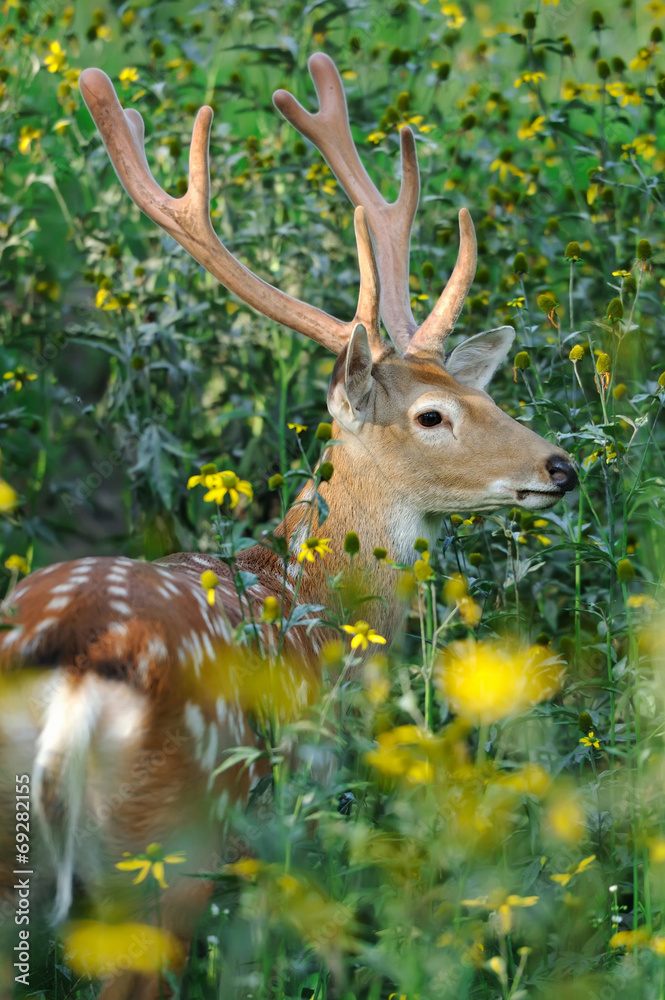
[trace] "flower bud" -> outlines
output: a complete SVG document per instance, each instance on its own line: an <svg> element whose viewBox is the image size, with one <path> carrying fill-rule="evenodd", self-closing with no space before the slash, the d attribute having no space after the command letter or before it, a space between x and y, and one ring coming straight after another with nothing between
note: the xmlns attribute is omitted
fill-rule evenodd
<svg viewBox="0 0 665 1000"><path fill-rule="evenodd" d="M600 10L594 9L591 13L591 25L593 29L597 30L603 27L605 23L603 14Z"/></svg>
<svg viewBox="0 0 665 1000"><path fill-rule="evenodd" d="M630 560L626 558L618 560L617 567L617 574L619 582L626 583L632 581L635 577L635 570Z"/></svg>
<svg viewBox="0 0 665 1000"><path fill-rule="evenodd" d="M421 537L417 537L414 543L414 547L415 551L420 552L424 552L429 550L429 542L425 539Z"/></svg>
<svg viewBox="0 0 665 1000"><path fill-rule="evenodd" d="M522 23L523 27L527 30L531 30L535 29L536 25L536 16L535 12L529 10L525 12L522 19Z"/></svg>
<svg viewBox="0 0 665 1000"><path fill-rule="evenodd" d="M591 716L588 711L584 711L579 715L578 726L580 731L586 734L594 729L594 724Z"/></svg>
<svg viewBox="0 0 665 1000"><path fill-rule="evenodd" d="M433 264L427 261L422 264L421 271L423 277L427 282L433 279L435 274L435 270Z"/></svg>
<svg viewBox="0 0 665 1000"><path fill-rule="evenodd" d="M321 441L329 441L332 437L332 425L327 422L320 422L315 433L315 438Z"/></svg>
<svg viewBox="0 0 665 1000"><path fill-rule="evenodd" d="M529 368L531 364L530 354L526 351L519 351L515 357L514 362L514 367L519 370L525 370Z"/></svg>
<svg viewBox="0 0 665 1000"><path fill-rule="evenodd" d="M652 256L653 251L650 241L646 239L642 239L638 242L637 249L637 258L642 261L648 261Z"/></svg>
<svg viewBox="0 0 665 1000"><path fill-rule="evenodd" d="M537 296L537 304L539 309L546 314L550 314L556 307L556 300L554 296L551 292L545 292Z"/></svg>
<svg viewBox="0 0 665 1000"><path fill-rule="evenodd" d="M596 70L598 77L602 80L606 80L610 76L611 72L610 66L608 62L604 59L599 59L596 63Z"/></svg>
<svg viewBox="0 0 665 1000"><path fill-rule="evenodd" d="M518 252L515 256L513 263L513 270L515 274L520 275L528 273L528 265L526 255L522 252Z"/></svg>
<svg viewBox="0 0 665 1000"><path fill-rule="evenodd" d="M610 355L604 352L600 352L596 361L596 372L601 375L610 373L611 363Z"/></svg>
<svg viewBox="0 0 665 1000"><path fill-rule="evenodd" d="M357 554L360 550L360 542L358 534L354 531L350 531L346 533L343 545L344 551L347 554L351 556Z"/></svg>
<svg viewBox="0 0 665 1000"><path fill-rule="evenodd" d="M471 552L468 557L469 564L475 567L481 565L484 560L483 554L479 552Z"/></svg>
<svg viewBox="0 0 665 1000"><path fill-rule="evenodd" d="M580 259L581 255L581 251L580 244L576 241L572 241L567 244L564 253L564 258L569 259L575 260Z"/></svg>
<svg viewBox="0 0 665 1000"><path fill-rule="evenodd" d="M623 304L620 298L616 297L612 299L608 304L606 312L607 318L611 321L621 320L624 315L624 311Z"/></svg>
<svg viewBox="0 0 665 1000"><path fill-rule="evenodd" d="M574 363L576 363L582 360L584 356L584 348L579 344L575 344L571 349L569 353L569 360Z"/></svg>
<svg viewBox="0 0 665 1000"><path fill-rule="evenodd" d="M219 579L215 573L211 570L206 570L201 574L200 581L203 588L207 590L215 588L219 582Z"/></svg>
<svg viewBox="0 0 665 1000"><path fill-rule="evenodd" d="M615 385L612 391L613 398L616 400L620 400L625 397L628 392L628 389L626 385L622 383L618 383L620 384Z"/></svg>
<svg viewBox="0 0 665 1000"><path fill-rule="evenodd" d="M268 483L269 489L274 490L278 489L285 485L285 478L281 474L277 473L269 478Z"/></svg>
<svg viewBox="0 0 665 1000"><path fill-rule="evenodd" d="M332 477L334 471L334 467L332 462L326 461L319 466L317 471L321 481L328 482Z"/></svg>
<svg viewBox="0 0 665 1000"><path fill-rule="evenodd" d="M658 385L660 389L665 389L665 372L662 372L658 379Z"/></svg>
<svg viewBox="0 0 665 1000"><path fill-rule="evenodd" d="M268 623L273 623L280 618L280 603L276 597L272 596L268 596L264 602L262 612L262 620Z"/></svg>
<svg viewBox="0 0 665 1000"><path fill-rule="evenodd" d="M373 551L374 557L379 561L384 560L387 556L387 549L380 547L375 547Z"/></svg>

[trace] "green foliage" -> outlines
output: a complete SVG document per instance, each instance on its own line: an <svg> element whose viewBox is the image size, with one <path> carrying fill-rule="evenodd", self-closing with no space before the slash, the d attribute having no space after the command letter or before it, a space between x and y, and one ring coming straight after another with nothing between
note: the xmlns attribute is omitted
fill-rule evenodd
<svg viewBox="0 0 665 1000"><path fill-rule="evenodd" d="M313 717L292 721L280 734L309 744L304 766L293 770L279 742L274 748L275 807L266 818L236 817L242 851L262 859L254 881L218 865L219 896L202 929L208 955L190 961L191 995L212 997L229 974L223 951L253 940L254 997L439 998L600 995L660 998L664 973L662 651L650 622L660 596L665 532L663 447L663 111L662 4L544 4L532 13L524 3L331 2L129 3L120 6L6 4L0 71L3 141L0 149L1 395L0 542L8 587L25 568L88 553L123 553L151 558L182 549L216 550L221 532L229 561L252 533L273 528L332 434L324 397L334 362L325 352L242 306L138 211L122 191L78 92L77 70L95 64L111 74L123 103L145 115L149 161L159 185L177 195L187 188L187 153L194 115L203 102L215 109L211 142L213 223L225 242L252 270L293 294L347 320L354 313L358 281L351 208L325 163L270 106L271 91L284 86L315 107L305 62L312 51L329 51L343 72L355 138L369 172L388 199L398 192L399 130L407 123L416 131L424 190L412 240L411 301L419 319L431 309L456 256L458 209L469 206L478 230L480 268L458 328L463 336L511 322L517 329L516 380L509 365L494 380L492 393L506 411L568 450L579 464L580 490L544 515L518 509L485 518L463 510L447 520L442 542L404 570L386 565L386 550L374 549L378 569L392 572L413 608L405 641L357 666L358 681L335 685ZM434 685L440 645L505 635L567 662L563 691L552 701L474 728L457 721ZM186 481L210 461L252 483L254 497L237 520L222 523ZM91 995L64 973L59 952L55 965L45 958L42 988L63 997ZM340 764L333 787L316 773L333 750ZM326 652L331 670L352 655L339 647ZM239 907L224 902L232 888L242 897Z"/></svg>

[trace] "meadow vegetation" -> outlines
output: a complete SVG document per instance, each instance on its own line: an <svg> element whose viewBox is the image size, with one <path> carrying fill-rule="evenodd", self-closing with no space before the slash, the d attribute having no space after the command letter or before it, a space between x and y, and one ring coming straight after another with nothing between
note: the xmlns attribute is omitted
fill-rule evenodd
<svg viewBox="0 0 665 1000"><path fill-rule="evenodd" d="M91 64L109 72L124 103L144 114L154 176L171 193L186 190L188 145L195 111L205 102L215 109L211 144L213 221L222 238L247 265L285 290L342 317L353 315L358 280L350 205L318 153L275 113L269 95L284 86L310 107L315 99L305 64L309 53L326 50L343 73L355 137L368 170L387 197L398 190L398 131L409 123L417 135L423 190L412 242L411 296L417 316L429 311L456 256L458 209L469 206L480 238L478 274L456 332L463 337L508 322L518 331L514 358L493 380L492 395L506 411L571 452L579 466L580 487L547 513L452 514L436 547L420 546L409 566L390 566L408 612L405 634L388 649L341 586L336 607L321 612L340 634L324 651L324 684L296 694L266 666L246 694L271 748L273 794L234 817L232 835L210 870L218 885L177 996L227 997L235 980L245 997L360 1000L553 997L665 999L665 833L664 656L660 603L665 551L664 319L665 2L369 0L277 1L76 3L4 0L1 51L0 557L7 591L29 570L77 555L118 553L151 559L174 551L221 552L232 565L239 549L275 526L326 445L325 391L334 360L319 348L242 306L136 209L120 187L77 88L78 72ZM45 925L31 996L95 996L92 979L129 952L135 925L102 925L83 908L58 937ZM117 860L126 879L143 879L148 920L173 869L187 861L152 844L141 857ZM209 491L188 481L207 463L234 474ZM285 747L296 739L313 765L292 770ZM140 961L168 961L169 943L156 938ZM237 632L239 656L252 656L252 623ZM337 761L332 778L316 766L326 752ZM327 558L322 541L301 560ZM263 619L276 622L281 609L268 605ZM249 759L252 751L240 747L230 761Z"/></svg>

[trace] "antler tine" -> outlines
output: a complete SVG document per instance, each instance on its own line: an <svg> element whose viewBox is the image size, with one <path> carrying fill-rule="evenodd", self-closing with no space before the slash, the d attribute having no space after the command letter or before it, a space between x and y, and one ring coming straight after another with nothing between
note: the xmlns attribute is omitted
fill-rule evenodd
<svg viewBox="0 0 665 1000"><path fill-rule="evenodd" d="M141 210L175 239L204 267L232 292L259 312L297 332L302 333L337 354L344 348L353 329L353 323L345 323L321 310L283 293L250 271L230 253L215 234L210 220L208 146L213 113L209 107L203 107L198 113L193 132L190 153L190 181L187 193L180 199L171 198L153 179L145 154L143 121L134 108L123 112L109 77L100 70L91 68L80 74L80 89L89 110L100 132L110 158L122 185Z"/></svg>
<svg viewBox="0 0 665 1000"><path fill-rule="evenodd" d="M363 205L374 242L377 266L381 280L381 315L391 338L400 351L405 352L417 325L411 310L408 284L410 234L419 196L419 176L415 144L411 131L405 127L401 132L402 180L399 198L393 203L388 203L372 182L359 157L350 131L345 94L340 76L332 60L322 52L310 56L309 69L317 91L320 109L316 114L311 114L287 91L279 90L272 96L275 105L288 121L318 148L354 205Z"/></svg>
<svg viewBox="0 0 665 1000"><path fill-rule="evenodd" d="M414 335L409 346L409 353L415 354L421 351L426 351L438 354L442 353L445 341L453 329L475 276L477 261L477 244L474 224L467 209L462 208L459 213L460 244L457 261L452 273L433 310Z"/></svg>
<svg viewBox="0 0 665 1000"><path fill-rule="evenodd" d="M384 342L381 337L379 321L380 280L364 208L358 205L354 213L354 222L360 273L360 286L355 321L361 323L366 329L373 357L379 357L383 351Z"/></svg>

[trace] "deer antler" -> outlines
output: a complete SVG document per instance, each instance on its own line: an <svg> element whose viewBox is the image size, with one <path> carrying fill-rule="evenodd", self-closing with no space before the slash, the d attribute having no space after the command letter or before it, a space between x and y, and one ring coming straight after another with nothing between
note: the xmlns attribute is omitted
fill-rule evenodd
<svg viewBox="0 0 665 1000"><path fill-rule="evenodd" d="M169 196L154 180L145 155L143 119L134 109L122 110L109 77L102 70L89 68L80 75L80 89L89 110L100 132L110 158L122 185L141 210L175 239L204 267L232 292L259 312L339 354L345 346L356 324L360 322L366 327L373 353L378 354L382 349L378 318L379 280L369 233L362 208L357 209L354 218L361 275L361 286L356 314L352 321L344 322L315 307L282 292L250 271L229 252L214 232L210 219L210 190L208 148L213 112L207 105L199 110L193 130L189 162L190 173L187 193L179 199Z"/></svg>
<svg viewBox="0 0 665 1000"><path fill-rule="evenodd" d="M454 326L474 278L477 255L475 233L471 217L465 208L460 211L460 248L456 265L450 278L431 314L419 329L412 313L409 294L409 250L411 229L419 197L419 174L413 133L407 126L400 131L402 180L399 196L394 203L388 203L374 185L360 160L350 131L346 101L341 79L333 61L322 52L310 56L309 69L318 94L320 110L312 115L287 91L277 90L273 96L274 103L289 122L318 148L354 205L362 204L365 208L374 245L381 286L380 313L392 340L402 352L442 351L444 342Z"/></svg>

